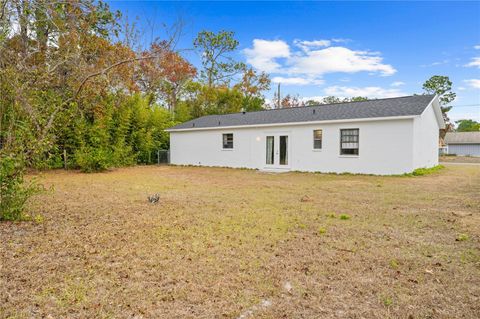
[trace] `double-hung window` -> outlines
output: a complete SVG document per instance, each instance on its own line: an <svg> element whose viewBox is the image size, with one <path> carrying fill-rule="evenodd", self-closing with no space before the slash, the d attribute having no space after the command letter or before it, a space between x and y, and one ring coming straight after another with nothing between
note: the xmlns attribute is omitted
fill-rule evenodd
<svg viewBox="0 0 480 319"><path fill-rule="evenodd" d="M341 129L340 132L340 154L343 155L359 155L359 129Z"/></svg>
<svg viewBox="0 0 480 319"><path fill-rule="evenodd" d="M223 134L223 136L222 141L223 149L233 149L233 133L226 133L228 134Z"/></svg>
<svg viewBox="0 0 480 319"><path fill-rule="evenodd" d="M322 149L322 130L320 129L313 131L313 148L314 150L318 150Z"/></svg>

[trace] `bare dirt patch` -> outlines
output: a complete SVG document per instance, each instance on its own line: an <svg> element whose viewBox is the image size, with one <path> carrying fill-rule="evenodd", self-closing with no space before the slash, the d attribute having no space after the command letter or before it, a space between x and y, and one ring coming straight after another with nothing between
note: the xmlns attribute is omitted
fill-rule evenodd
<svg viewBox="0 0 480 319"><path fill-rule="evenodd" d="M31 211L43 215L37 222L0 223L0 318L61 317L80 318L323 318L480 318L480 170L474 166L450 166L432 175L417 177L342 176L303 173L261 174L255 171L215 168L165 167L126 168L99 174L57 171L45 173L41 177L47 185L54 185L54 190L31 203ZM151 204L146 197L156 193L160 195L159 204Z"/></svg>
<svg viewBox="0 0 480 319"><path fill-rule="evenodd" d="M447 163L476 163L480 164L480 157L466 156L441 156L440 158L440 162Z"/></svg>

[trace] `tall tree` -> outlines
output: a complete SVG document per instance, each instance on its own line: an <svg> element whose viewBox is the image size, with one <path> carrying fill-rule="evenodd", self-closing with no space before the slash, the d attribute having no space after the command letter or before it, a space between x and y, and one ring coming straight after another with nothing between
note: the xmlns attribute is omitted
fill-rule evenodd
<svg viewBox="0 0 480 319"><path fill-rule="evenodd" d="M233 88L237 90L243 94L243 109L246 111L255 111L260 110L264 108L265 101L262 95L262 92L270 89L271 80L267 74L263 72L258 72L251 68L244 67L242 78Z"/></svg>
<svg viewBox="0 0 480 319"><path fill-rule="evenodd" d="M196 68L186 60L178 53L173 51L167 41L157 41L152 43L150 48L141 54L145 57L156 55L154 54L160 52L163 54L157 54L157 57L150 59L146 59L140 62L140 67L138 81L143 92L147 93L151 98L151 102L155 102L159 99L165 101L170 112L174 114L178 100L185 91L186 84L194 78L196 74Z"/></svg>
<svg viewBox="0 0 480 319"><path fill-rule="evenodd" d="M221 31L217 33L209 31L201 31L194 41L194 47L201 52L203 70L201 71L200 76L209 88L216 86L229 86L231 79L245 68L245 64L235 60L230 54L238 48L239 43L234 37L234 32L228 31Z"/></svg>
<svg viewBox="0 0 480 319"><path fill-rule="evenodd" d="M422 87L427 94L437 94L439 97L439 101L441 108L444 120L446 124L446 128L440 130L440 137L442 140L445 136L446 132L453 130L453 125L450 120L447 114L453 106L449 105L456 97L456 93L451 91L452 87L452 83L448 76L444 76L434 75L424 83Z"/></svg>
<svg viewBox="0 0 480 319"><path fill-rule="evenodd" d="M445 114L453 107L451 106L447 105L454 101L456 97L456 93L452 92L452 82L448 76L444 76L434 75L424 83L422 87L427 94L435 94L439 95L440 99L439 98L443 114Z"/></svg>
<svg viewBox="0 0 480 319"><path fill-rule="evenodd" d="M244 67L243 74L241 80L233 87L239 90L247 97L256 97L260 96L262 92L270 89L271 80L268 75L264 72L259 73L252 68Z"/></svg>

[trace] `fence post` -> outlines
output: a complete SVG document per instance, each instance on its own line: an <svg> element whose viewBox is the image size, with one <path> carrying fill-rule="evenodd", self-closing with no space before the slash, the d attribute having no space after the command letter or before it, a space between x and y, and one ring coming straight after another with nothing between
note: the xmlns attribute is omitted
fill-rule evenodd
<svg viewBox="0 0 480 319"><path fill-rule="evenodd" d="M67 153L65 149L63 151L64 165L64 169L67 170Z"/></svg>
<svg viewBox="0 0 480 319"><path fill-rule="evenodd" d="M160 163L160 150L157 150L157 165L161 164Z"/></svg>

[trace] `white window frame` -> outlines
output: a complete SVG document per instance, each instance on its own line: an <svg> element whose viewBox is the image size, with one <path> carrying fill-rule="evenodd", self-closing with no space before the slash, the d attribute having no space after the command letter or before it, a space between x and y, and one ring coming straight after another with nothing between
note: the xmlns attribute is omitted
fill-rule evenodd
<svg viewBox="0 0 480 319"><path fill-rule="evenodd" d="M358 157L360 153L359 151L360 147L359 146L360 139L360 129L358 128L343 128L341 129L340 130L340 152L339 152L341 157ZM357 144L356 151L357 149L357 154L346 154L342 153L344 149L356 149L354 148L343 148L342 144L342 132L344 131L348 131L351 130L355 130L358 132L357 135L345 135L348 136L356 136L356 142L351 141L350 143L355 144Z"/></svg>
<svg viewBox="0 0 480 319"><path fill-rule="evenodd" d="M314 129L313 132L313 151L321 151L323 148L323 129ZM315 132L316 132L319 131L321 132L320 144L320 148L316 148L315 146L315 142L319 140L315 138Z"/></svg>
<svg viewBox="0 0 480 319"><path fill-rule="evenodd" d="M234 148L234 134L232 133L222 133L222 141L221 139L222 146L222 150L227 150L227 151L235 149ZM227 135L231 135L232 137L232 142L231 140L232 146L233 147L225 147L225 136Z"/></svg>

